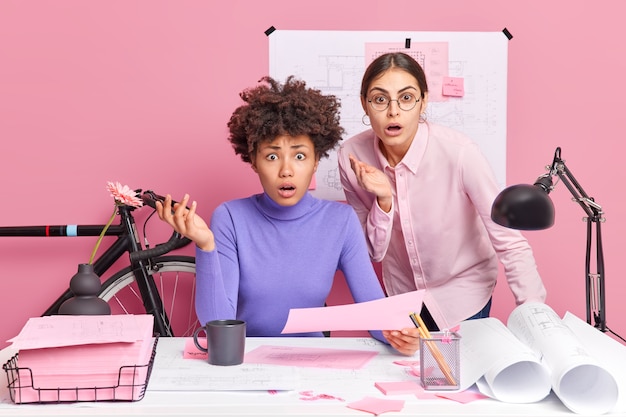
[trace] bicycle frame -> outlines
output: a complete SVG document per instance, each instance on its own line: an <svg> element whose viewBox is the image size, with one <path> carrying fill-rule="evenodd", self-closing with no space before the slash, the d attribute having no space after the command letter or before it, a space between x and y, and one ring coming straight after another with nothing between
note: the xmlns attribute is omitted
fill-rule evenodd
<svg viewBox="0 0 626 417"><path fill-rule="evenodd" d="M151 258L161 255L170 251L187 245L190 241L181 237L178 233L174 232L168 241L151 249L144 249L141 243L135 220L132 214L134 207L122 205L118 207L120 222L109 227L105 235L118 237L93 263L95 273L101 277L118 260L128 251L129 259L146 313L154 316L154 331L162 336L169 336L169 319L165 311L155 283L151 278ZM0 227L0 237L36 237L99 236L105 225L55 225L53 226L21 226ZM42 315L48 315L57 314L58 310L62 303L74 295L67 289ZM149 191L142 193L142 198L145 204L155 208L155 201L163 198Z"/></svg>

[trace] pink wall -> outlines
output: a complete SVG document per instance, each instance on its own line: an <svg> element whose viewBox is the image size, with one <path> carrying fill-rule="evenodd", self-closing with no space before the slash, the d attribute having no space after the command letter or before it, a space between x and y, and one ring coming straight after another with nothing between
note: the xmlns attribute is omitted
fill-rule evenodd
<svg viewBox="0 0 626 417"><path fill-rule="evenodd" d="M239 101L237 93L268 73L268 41L264 31L272 25L279 29L449 31L500 31L506 26L514 36L509 45L508 138L508 183L533 181L551 161L555 146L563 147L563 157L585 189L605 208L607 220L603 227L606 265L608 325L621 335L626 335L626 312L623 255L626 209L625 194L621 189L626 179L622 156L626 60L621 33L623 16L621 0L603 1L601 8L579 0L539 1L462 0L381 2L370 0L349 2L239 1L219 2L183 0L169 1L83 0L0 1L0 128L3 225L90 223L105 222L113 205L104 188L106 180L116 180L136 188L143 187L180 196L186 191L199 201L201 213L207 217L219 202L260 191L255 175L233 153L226 139L226 120ZM29 316L37 316L65 288L78 263L86 262L95 239L0 238L0 347L21 328ZM557 210L557 225L548 231L527 233L549 292L548 302L560 315L568 310L584 318L584 262L585 224L580 220L583 214L562 185L552 194ZM504 320L514 305L505 281L498 284L493 314Z"/></svg>

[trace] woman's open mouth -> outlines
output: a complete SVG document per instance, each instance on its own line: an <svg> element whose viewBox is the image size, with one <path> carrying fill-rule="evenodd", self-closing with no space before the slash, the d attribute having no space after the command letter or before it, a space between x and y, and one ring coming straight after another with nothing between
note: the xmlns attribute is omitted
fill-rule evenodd
<svg viewBox="0 0 626 417"><path fill-rule="evenodd" d="M390 124L385 127L385 133L389 136L396 136L400 134L402 130L402 126L398 124Z"/></svg>
<svg viewBox="0 0 626 417"><path fill-rule="evenodd" d="M289 198L296 194L296 188L294 185L290 184L286 184L279 187L278 190L279 195L284 198Z"/></svg>

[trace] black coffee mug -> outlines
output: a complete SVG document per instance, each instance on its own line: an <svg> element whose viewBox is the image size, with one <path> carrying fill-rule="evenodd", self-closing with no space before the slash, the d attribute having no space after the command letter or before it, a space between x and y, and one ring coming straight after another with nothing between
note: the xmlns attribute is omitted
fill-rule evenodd
<svg viewBox="0 0 626 417"><path fill-rule="evenodd" d="M208 362L213 365L227 366L236 365L243 363L245 348L246 326L245 321L239 320L230 319L226 320L215 320L207 322L204 326L197 329L194 333L194 343L198 349L208 354ZM203 348L198 341L198 336L201 331L206 332L207 348Z"/></svg>

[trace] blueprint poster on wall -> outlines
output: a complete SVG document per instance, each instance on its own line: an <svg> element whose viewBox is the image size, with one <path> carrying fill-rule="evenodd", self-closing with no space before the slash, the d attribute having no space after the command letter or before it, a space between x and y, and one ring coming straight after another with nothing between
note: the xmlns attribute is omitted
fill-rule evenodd
<svg viewBox="0 0 626 417"><path fill-rule="evenodd" d="M291 75L303 79L307 85L336 96L341 100L341 123L346 130L345 139L367 129L361 120L364 114L359 96L361 78L368 63L383 52L402 51L414 57L424 67L429 87L429 104L426 112L427 120L459 130L474 140L488 159L501 186L506 185L506 131L507 57L508 39L503 32L434 32L276 30L269 35L270 75L281 82ZM312 193L322 199L345 200L338 173L336 153L331 153L330 157L321 161L316 176L315 188Z"/></svg>

